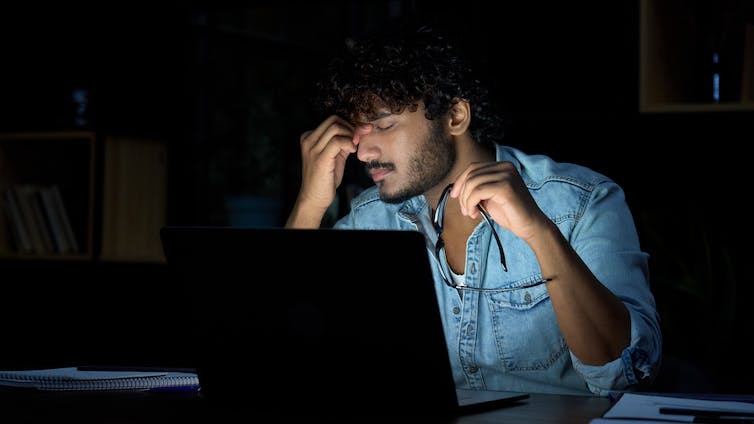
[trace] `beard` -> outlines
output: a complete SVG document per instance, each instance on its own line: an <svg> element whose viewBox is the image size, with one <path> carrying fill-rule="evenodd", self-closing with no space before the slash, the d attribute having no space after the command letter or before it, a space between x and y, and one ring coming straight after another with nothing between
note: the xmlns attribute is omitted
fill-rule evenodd
<svg viewBox="0 0 754 424"><path fill-rule="evenodd" d="M424 193L440 183L449 173L456 159L456 151L453 143L452 136L446 134L440 120L430 122L428 135L418 147L408 162L408 181L406 185L393 193L387 193L383 191L379 182L381 200L387 203L401 203L411 198ZM391 163L367 163L367 170L376 167L391 169L396 167Z"/></svg>

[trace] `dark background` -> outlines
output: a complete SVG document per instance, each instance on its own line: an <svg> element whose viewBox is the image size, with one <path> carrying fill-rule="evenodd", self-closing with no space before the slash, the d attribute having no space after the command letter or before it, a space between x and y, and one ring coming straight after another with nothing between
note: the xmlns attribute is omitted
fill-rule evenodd
<svg viewBox="0 0 754 424"><path fill-rule="evenodd" d="M476 59L489 71L494 94L507 116L506 143L532 153L545 153L559 160L584 164L611 177L624 188L646 251L650 253L652 287L662 319L666 360L657 389L751 393L754 369L751 365L753 324L751 280L748 271L750 230L748 146L754 133L752 112L638 113L639 2L490 2L471 0L447 5L430 1L247 1L243 6L204 2L108 2L102 6L81 4L0 6L0 131L30 131L90 128L98 131L158 136L169 145L168 224L227 225L230 221L224 198L238 193L271 196L279 202L278 223L283 223L299 185L298 135L318 124L320 117L310 102L312 86L330 55L341 48L346 39L415 20L453 28ZM5 304L2 320L7 339L1 356L6 367L68 364L74 362L143 362L190 366L191 350L176 284L161 264L132 264L2 261ZM82 88L89 94L84 126L77 124L71 92ZM358 185L368 184L355 165L345 179Z"/></svg>

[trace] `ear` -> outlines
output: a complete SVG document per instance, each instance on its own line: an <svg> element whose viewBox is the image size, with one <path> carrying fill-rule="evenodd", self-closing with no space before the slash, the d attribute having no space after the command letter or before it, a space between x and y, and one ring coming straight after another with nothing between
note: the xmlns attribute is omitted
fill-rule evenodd
<svg viewBox="0 0 754 424"><path fill-rule="evenodd" d="M466 132L470 124L471 114L469 103L467 100L459 99L458 102L453 105L449 112L449 131L451 135L457 136Z"/></svg>

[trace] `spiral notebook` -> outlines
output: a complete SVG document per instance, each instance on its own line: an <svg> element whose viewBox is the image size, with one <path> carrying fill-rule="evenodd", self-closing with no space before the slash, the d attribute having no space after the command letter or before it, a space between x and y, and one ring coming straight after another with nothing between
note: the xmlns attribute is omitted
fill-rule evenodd
<svg viewBox="0 0 754 424"><path fill-rule="evenodd" d="M200 389L197 373L192 372L166 370L154 371L148 371L136 369L130 370L121 369L111 370L100 368L94 370L90 367L64 367L59 368L24 370L0 370L0 386L5 386L27 388L50 391L195 391Z"/></svg>

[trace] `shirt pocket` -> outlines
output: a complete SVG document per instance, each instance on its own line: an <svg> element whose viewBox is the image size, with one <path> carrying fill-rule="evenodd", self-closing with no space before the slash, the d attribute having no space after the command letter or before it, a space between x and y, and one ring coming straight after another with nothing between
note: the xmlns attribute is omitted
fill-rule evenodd
<svg viewBox="0 0 754 424"><path fill-rule="evenodd" d="M560 331L545 283L537 286L504 292L490 292L485 294L491 313L497 353L507 371L536 371L545 370L557 362L559 358L567 352L567 347Z"/></svg>

